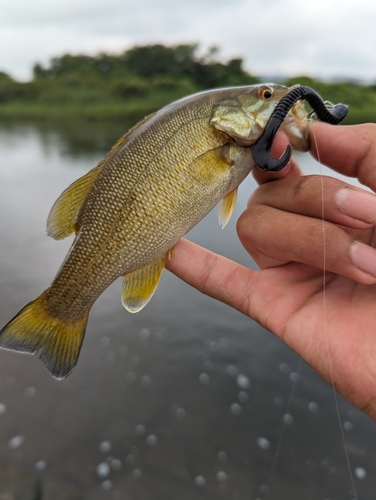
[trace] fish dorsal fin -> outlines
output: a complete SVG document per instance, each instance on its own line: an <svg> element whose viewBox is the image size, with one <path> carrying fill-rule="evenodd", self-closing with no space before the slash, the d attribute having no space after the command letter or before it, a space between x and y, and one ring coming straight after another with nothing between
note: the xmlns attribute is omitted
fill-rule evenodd
<svg viewBox="0 0 376 500"><path fill-rule="evenodd" d="M147 264L140 268L123 276L122 304L126 310L132 313L136 313L143 309L150 300L154 293L158 285L167 258L170 254L171 250L155 258Z"/></svg>
<svg viewBox="0 0 376 500"><path fill-rule="evenodd" d="M226 195L223 199L219 208L218 215L218 221L223 230L225 226L226 226L230 219L236 204L237 196L237 188Z"/></svg>
<svg viewBox="0 0 376 500"><path fill-rule="evenodd" d="M80 210L95 181L104 167L104 161L102 161L92 170L69 186L60 196L54 204L50 212L47 223L47 234L56 240L61 240L78 230L77 222Z"/></svg>
<svg viewBox="0 0 376 500"><path fill-rule="evenodd" d="M122 137L114 144L104 160L99 163L98 166L76 181L64 191L55 203L52 208L49 215L47 225L47 234L56 240L63 239L78 230L77 222L80 210L95 181L102 170L107 159L112 154L127 140L132 133L157 113L154 113L149 115L133 127Z"/></svg>
<svg viewBox="0 0 376 500"><path fill-rule="evenodd" d="M155 112L146 116L145 118L135 125L123 136L114 144L107 155L108 156L112 155L130 136L134 131L144 124L157 113Z"/></svg>

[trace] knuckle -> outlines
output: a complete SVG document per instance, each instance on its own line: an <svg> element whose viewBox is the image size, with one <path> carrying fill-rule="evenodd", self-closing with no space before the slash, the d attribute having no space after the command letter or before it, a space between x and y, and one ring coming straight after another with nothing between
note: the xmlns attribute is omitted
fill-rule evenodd
<svg viewBox="0 0 376 500"><path fill-rule="evenodd" d="M210 281L214 271L217 265L218 260L218 256L215 253L209 252L205 258L201 275L199 279L199 283L198 284L200 289L203 290L207 287Z"/></svg>

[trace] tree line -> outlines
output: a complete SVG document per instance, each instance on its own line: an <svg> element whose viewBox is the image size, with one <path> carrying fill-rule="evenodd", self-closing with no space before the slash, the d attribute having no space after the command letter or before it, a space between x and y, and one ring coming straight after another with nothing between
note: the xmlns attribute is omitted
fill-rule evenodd
<svg viewBox="0 0 376 500"><path fill-rule="evenodd" d="M235 58L225 62L220 59L218 49L214 47L202 52L197 44L166 46L159 44L145 46L136 46L118 55L101 53L94 56L65 54L51 59L47 65L35 64L33 68L33 78L28 82L17 82L4 72L0 72L0 118L53 118L76 117L98 119L103 118L138 119L176 99L204 89L259 83L259 78L243 69L243 59ZM312 87L321 94L323 98L336 102L345 102L350 105L349 121L376 121L376 89L374 85L365 86L352 84L348 82L331 83L318 81L304 75L284 82L288 85L298 82Z"/></svg>

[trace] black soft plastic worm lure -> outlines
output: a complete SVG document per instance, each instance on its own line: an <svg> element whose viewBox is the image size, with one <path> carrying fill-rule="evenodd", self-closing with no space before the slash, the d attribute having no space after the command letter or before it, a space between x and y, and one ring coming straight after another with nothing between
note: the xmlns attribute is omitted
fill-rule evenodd
<svg viewBox="0 0 376 500"><path fill-rule="evenodd" d="M339 124L347 114L348 110L348 106L341 103L337 104L329 110L319 95L311 88L305 86L301 86L292 89L281 99L272 114L262 134L253 146L253 158L256 165L264 171L278 171L284 168L290 160L291 154L291 145L289 144L280 159L275 159L271 154L270 150L275 136L281 124L292 107L298 100L307 100L319 120L332 124Z"/></svg>

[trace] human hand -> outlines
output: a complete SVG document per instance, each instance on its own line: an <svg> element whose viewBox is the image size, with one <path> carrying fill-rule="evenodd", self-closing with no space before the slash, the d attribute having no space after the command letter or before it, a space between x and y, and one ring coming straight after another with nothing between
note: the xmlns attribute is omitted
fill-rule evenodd
<svg viewBox="0 0 376 500"><path fill-rule="evenodd" d="M239 219L237 228L240 241L260 267L261 271L254 271L185 240L180 241L166 267L198 290L226 303L251 317L275 334L304 358L306 362L353 404L376 420L376 325L376 196L330 177L304 176L293 159L285 170L273 175L255 170L255 176L261 185L250 198L248 207ZM318 144L321 162L341 173L356 178L376 192L376 126L371 124L357 126L335 127L320 123L311 123L310 128L313 155ZM283 150L283 137L276 146L277 152Z"/></svg>

